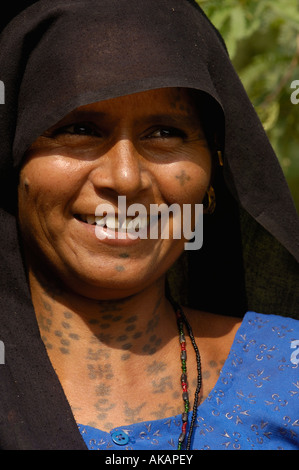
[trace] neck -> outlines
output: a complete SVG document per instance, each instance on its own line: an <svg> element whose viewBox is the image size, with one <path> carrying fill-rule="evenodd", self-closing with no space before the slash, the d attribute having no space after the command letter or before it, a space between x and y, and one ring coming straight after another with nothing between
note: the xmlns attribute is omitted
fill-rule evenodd
<svg viewBox="0 0 299 470"><path fill-rule="evenodd" d="M143 291L125 298L105 300L97 300L86 298L66 290L54 288L38 278L31 273L30 278L32 297L40 332L46 346L58 355L70 355L80 345L96 344L117 350L123 359L135 353L151 355L159 349L162 341L158 332L172 331L176 335L176 325L175 318L172 308L166 298L164 290L165 279L161 278ZM163 339L164 343L169 339L166 334ZM168 325L172 325L169 331Z"/></svg>
<svg viewBox="0 0 299 470"><path fill-rule="evenodd" d="M50 359L72 408L76 420L82 424L88 424L108 430L117 425L165 416L173 416L181 411L181 399L174 392L179 389L180 365L174 350L179 354L178 333L175 314L164 293L164 278L160 279L153 285L135 295L123 299L98 301L83 298L76 295L47 288L38 281L35 277L31 276L31 292L40 331Z"/></svg>

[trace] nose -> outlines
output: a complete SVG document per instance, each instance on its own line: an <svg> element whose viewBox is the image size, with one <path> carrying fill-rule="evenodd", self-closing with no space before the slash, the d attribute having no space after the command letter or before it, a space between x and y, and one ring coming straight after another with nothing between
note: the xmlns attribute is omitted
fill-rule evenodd
<svg viewBox="0 0 299 470"><path fill-rule="evenodd" d="M136 148L131 139L120 139L103 155L99 159L96 168L92 171L91 179L94 186L99 192L108 191L113 192L117 195L125 195L128 199L133 198L140 192L148 189L151 185L151 177L147 167L146 163Z"/></svg>

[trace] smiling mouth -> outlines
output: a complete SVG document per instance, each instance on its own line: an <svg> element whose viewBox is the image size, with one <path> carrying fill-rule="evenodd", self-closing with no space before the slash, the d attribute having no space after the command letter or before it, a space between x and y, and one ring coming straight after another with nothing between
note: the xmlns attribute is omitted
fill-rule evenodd
<svg viewBox="0 0 299 470"><path fill-rule="evenodd" d="M141 230L145 228L149 225L150 221L150 217L138 215L134 217L128 216L119 220L118 216L112 215L99 216L82 214L75 214L74 216L76 219L89 225L98 226L111 230L116 231L128 232L132 231L135 232Z"/></svg>

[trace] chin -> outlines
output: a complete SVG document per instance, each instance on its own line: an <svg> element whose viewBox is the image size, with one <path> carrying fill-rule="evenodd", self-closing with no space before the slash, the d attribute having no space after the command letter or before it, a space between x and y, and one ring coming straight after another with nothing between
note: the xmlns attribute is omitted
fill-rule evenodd
<svg viewBox="0 0 299 470"><path fill-rule="evenodd" d="M115 266L117 267L112 270L102 269L98 275L83 275L82 270L77 276L73 274L70 276L69 274L60 276L61 281L65 286L68 291L77 295L95 300L104 300L125 298L137 294L142 291L147 287L155 282L158 277L162 277L159 274L150 276L142 276L142 273L135 269L135 272L130 272L120 264Z"/></svg>
<svg viewBox="0 0 299 470"><path fill-rule="evenodd" d="M68 286L69 290L76 293L76 295L93 300L113 300L122 299L134 296L143 291L147 286L146 284L140 284L136 285L136 279L134 283L124 282L114 283L110 282L104 283L100 283L97 285L88 285L83 283L79 283L76 288Z"/></svg>

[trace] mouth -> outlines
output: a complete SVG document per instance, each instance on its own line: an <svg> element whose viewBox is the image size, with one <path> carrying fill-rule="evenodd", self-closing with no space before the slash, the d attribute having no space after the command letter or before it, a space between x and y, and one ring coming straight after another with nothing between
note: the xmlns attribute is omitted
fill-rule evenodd
<svg viewBox="0 0 299 470"><path fill-rule="evenodd" d="M135 233L149 226L150 222L150 217L146 216L138 215L134 217L129 216L120 218L116 215L111 215L97 216L89 214L75 214L74 217L78 220L89 225L102 227L102 228L114 231L125 232L130 232Z"/></svg>

